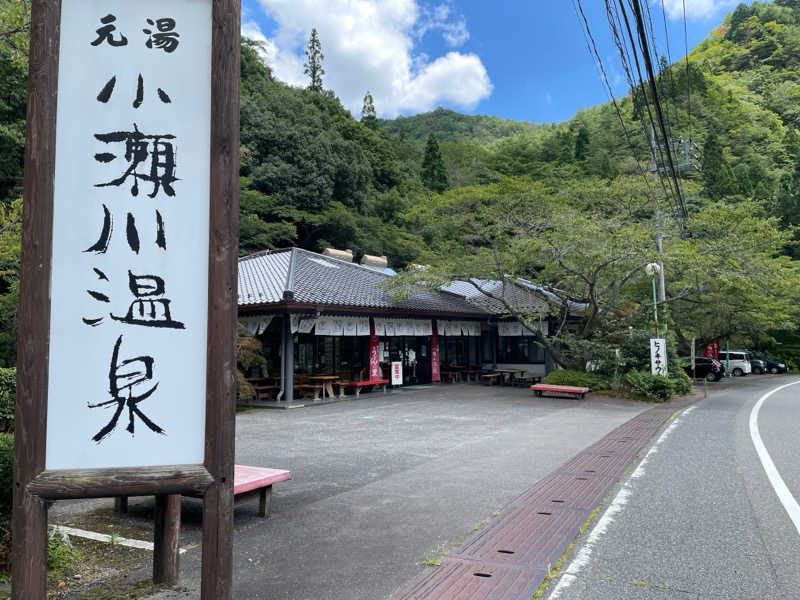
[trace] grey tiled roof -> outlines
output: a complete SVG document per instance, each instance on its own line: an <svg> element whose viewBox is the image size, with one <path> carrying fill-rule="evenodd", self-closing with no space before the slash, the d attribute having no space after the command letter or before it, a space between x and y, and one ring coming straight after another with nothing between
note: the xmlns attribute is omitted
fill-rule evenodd
<svg viewBox="0 0 800 600"><path fill-rule="evenodd" d="M319 304L376 309L403 309L416 312L480 314L485 312L462 296L450 293L431 291L421 292L403 300L395 300L379 286L389 275L358 265L300 249L292 249L258 253L239 259L239 306L275 304L283 301L285 292L291 291L293 295L292 302L303 304Z"/></svg>
<svg viewBox="0 0 800 600"><path fill-rule="evenodd" d="M543 288L523 279L515 279L513 283L508 284L505 291L506 297L518 310L525 312L548 312L548 300L556 304L561 304L561 299ZM466 281L454 281L443 289L450 292L462 295L472 303L488 311L499 315L509 313L503 303L482 293L476 286ZM489 293L498 296L502 296L502 281L492 280L474 279L477 286ZM569 302L570 309L573 313L582 311L586 306L575 302Z"/></svg>

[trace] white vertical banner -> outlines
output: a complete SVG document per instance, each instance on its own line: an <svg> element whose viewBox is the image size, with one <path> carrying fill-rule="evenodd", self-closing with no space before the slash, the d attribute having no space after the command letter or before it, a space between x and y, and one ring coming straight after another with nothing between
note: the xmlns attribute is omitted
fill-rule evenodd
<svg viewBox="0 0 800 600"><path fill-rule="evenodd" d="M391 385L402 385L403 381L403 363L399 361L391 362Z"/></svg>
<svg viewBox="0 0 800 600"><path fill-rule="evenodd" d="M650 338L651 362L651 373L654 375L668 376L667 366L666 343L665 339L661 338Z"/></svg>
<svg viewBox="0 0 800 600"><path fill-rule="evenodd" d="M55 167L46 457L46 469L97 468L203 463L204 454L207 339L211 81L211 0L136 0L63 0L60 35Z"/></svg>

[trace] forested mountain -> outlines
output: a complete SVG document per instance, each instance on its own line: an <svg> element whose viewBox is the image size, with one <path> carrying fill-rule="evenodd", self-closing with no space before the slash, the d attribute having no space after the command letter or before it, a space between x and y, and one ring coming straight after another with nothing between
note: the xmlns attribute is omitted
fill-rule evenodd
<svg viewBox="0 0 800 600"><path fill-rule="evenodd" d="M637 208L635 203L661 189L659 178L651 173L650 128L645 114L651 91L633 85L616 109L610 102L582 111L561 124L534 124L440 109L411 117L358 121L340 103L333 90L298 89L275 79L256 42L242 41L240 253L293 245L317 251L327 246L353 249L356 254L386 254L395 269L413 262L437 260L436 247L460 252L443 242L433 220L459 222L465 211L497 206L524 192L543 195L542 206L592 209L591 197L604 196L646 226L653 207ZM745 207L757 218L780 217L777 233L764 233L787 256L800 256L789 229L800 221L800 0L779 0L739 5L691 54L688 63L662 61L657 83L672 140L691 140L685 166L680 171L689 212L711 232L714 202ZM11 205L20 197L27 69L19 34L0 40L0 237L0 354L12 355L18 256L18 206ZM477 248L487 241L452 230L450 242ZM548 269L529 262L514 263L515 272L534 278ZM774 326L786 327L792 318L782 297ZM711 319L718 330L685 334L721 335L726 313L720 310ZM741 334L753 340L768 323L751 321ZM573 286L576 297L584 293L578 282L554 277L550 282ZM673 269L675 290L689 274ZM0 0L0 8L28 5L17 0ZM721 302L731 290L716 289L713 302ZM694 226L691 222L672 238L677 242ZM739 219L745 208L719 213ZM752 282L752 294L766 283ZM619 311L639 310L625 305Z"/></svg>
<svg viewBox="0 0 800 600"><path fill-rule="evenodd" d="M439 107L433 111L406 117L402 116L392 119L378 119L380 129L392 138L424 142L431 134L439 140L456 141L480 145L490 143L504 137L537 129L537 124L483 115L467 115Z"/></svg>

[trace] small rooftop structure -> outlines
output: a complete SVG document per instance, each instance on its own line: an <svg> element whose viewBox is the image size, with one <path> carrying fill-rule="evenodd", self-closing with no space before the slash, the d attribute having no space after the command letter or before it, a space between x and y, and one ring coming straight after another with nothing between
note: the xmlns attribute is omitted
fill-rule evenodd
<svg viewBox="0 0 800 600"><path fill-rule="evenodd" d="M327 248L322 252L323 256L326 256L349 262L353 262L353 251L350 249L343 250L339 250L334 248Z"/></svg>
<svg viewBox="0 0 800 600"><path fill-rule="evenodd" d="M363 266L381 271L384 271L388 266L388 260L386 256L377 256L369 255L365 254L360 261Z"/></svg>

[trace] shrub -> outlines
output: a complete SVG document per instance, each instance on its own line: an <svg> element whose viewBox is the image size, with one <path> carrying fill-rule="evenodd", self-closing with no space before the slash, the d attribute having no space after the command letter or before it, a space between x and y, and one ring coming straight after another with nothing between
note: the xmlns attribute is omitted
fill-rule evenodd
<svg viewBox="0 0 800 600"><path fill-rule="evenodd" d="M0 433L0 520L6 518L10 518L12 510L13 474L13 463L14 435L6 433Z"/></svg>
<svg viewBox="0 0 800 600"><path fill-rule="evenodd" d="M652 375L651 373L643 371L630 371L625 376L625 378L635 392L647 398L663 402L674 396L674 389L672 380L668 377L659 375Z"/></svg>
<svg viewBox="0 0 800 600"><path fill-rule="evenodd" d="M683 370L679 370L671 375L670 378L672 381L674 392L676 396L683 396L692 392L692 382L690 378Z"/></svg>
<svg viewBox="0 0 800 600"><path fill-rule="evenodd" d="M16 368L0 368L0 432L14 432L14 417L16 386Z"/></svg>
<svg viewBox="0 0 800 600"><path fill-rule="evenodd" d="M624 378L631 387L634 392L647 398L659 401L665 401L675 396L681 396L690 393L692 389L692 383L690 378L682 371L677 372L669 377L654 375L646 371L629 371Z"/></svg>
<svg viewBox="0 0 800 600"><path fill-rule="evenodd" d="M594 390L609 388L609 381L605 378L597 374L574 370L562 369L551 371L551 372L543 378L543 383L558 385L568 385L582 387L588 387Z"/></svg>
<svg viewBox="0 0 800 600"><path fill-rule="evenodd" d="M11 523L13 488L13 457L14 435L7 433L0 433L0 572L10 570Z"/></svg>
<svg viewBox="0 0 800 600"><path fill-rule="evenodd" d="M58 532L55 528L48 533L47 548L47 565L48 569L63 570L72 567L75 562L79 557L78 553L72 546L67 535Z"/></svg>

